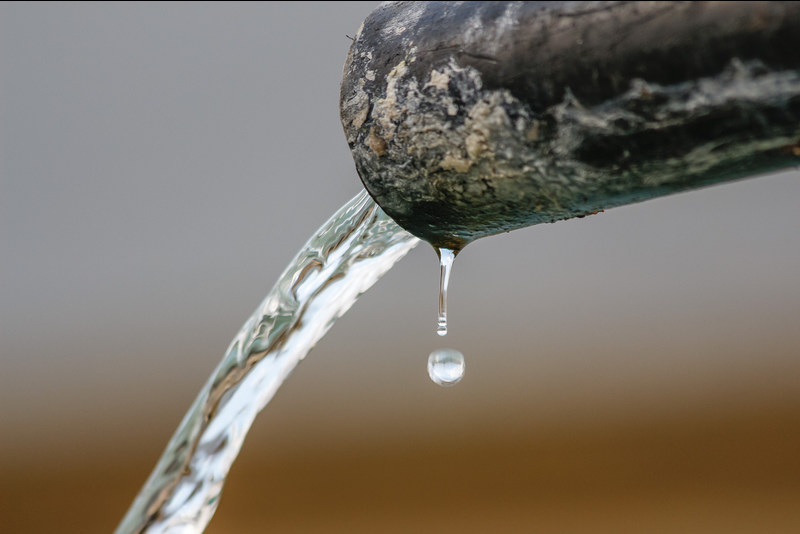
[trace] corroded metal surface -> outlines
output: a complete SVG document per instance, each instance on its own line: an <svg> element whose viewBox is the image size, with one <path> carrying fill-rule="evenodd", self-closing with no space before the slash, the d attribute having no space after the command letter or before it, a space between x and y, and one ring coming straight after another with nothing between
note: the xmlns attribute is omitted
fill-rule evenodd
<svg viewBox="0 0 800 534"><path fill-rule="evenodd" d="M356 36L345 65L340 104L342 123L363 183L382 208L404 228L438 246L461 247L475 239L524 226L579 216L661 195L779 169L800 162L800 7L793 3L623 2L400 2L383 4L366 19Z"/></svg>

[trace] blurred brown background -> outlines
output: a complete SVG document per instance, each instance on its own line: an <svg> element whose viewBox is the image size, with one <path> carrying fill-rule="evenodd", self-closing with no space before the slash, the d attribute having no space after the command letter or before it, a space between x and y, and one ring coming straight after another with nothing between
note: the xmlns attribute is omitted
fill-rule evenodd
<svg viewBox="0 0 800 534"><path fill-rule="evenodd" d="M422 244L374 287L310 354L258 419L234 468L209 532L799 532L800 518L800 174L797 170L613 210L585 219L535 227L474 243L458 257L451 286L451 333L443 340L435 336L437 269L434 252ZM235 332L310 233L360 188L338 121L338 85L349 40L374 4L11 4L0 6L0 290L0 393L3 402L0 450L0 532L111 532L151 470L168 439ZM461 349L467 358L467 375L456 388L437 388L425 375L427 353L444 345Z"/></svg>

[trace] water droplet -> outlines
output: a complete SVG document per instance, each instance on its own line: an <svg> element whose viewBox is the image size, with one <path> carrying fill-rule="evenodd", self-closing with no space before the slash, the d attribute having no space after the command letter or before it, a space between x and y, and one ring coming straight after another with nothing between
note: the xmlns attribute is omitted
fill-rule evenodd
<svg viewBox="0 0 800 534"><path fill-rule="evenodd" d="M459 382L463 377L465 370L465 362L463 354L459 351L454 349L437 349L429 355L427 367L429 376L434 383L443 386L452 386Z"/></svg>
<svg viewBox="0 0 800 534"><path fill-rule="evenodd" d="M450 274L456 254L455 250L444 248L437 248L437 252L440 260L440 280L439 303L439 312L437 328L437 334L444 337L447 333L447 291L449 283Z"/></svg>

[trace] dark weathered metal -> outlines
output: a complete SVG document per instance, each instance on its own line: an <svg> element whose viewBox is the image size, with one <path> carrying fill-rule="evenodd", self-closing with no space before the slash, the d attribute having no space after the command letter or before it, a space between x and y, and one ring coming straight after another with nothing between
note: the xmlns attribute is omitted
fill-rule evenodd
<svg viewBox="0 0 800 534"><path fill-rule="evenodd" d="M570 218L674 192L775 170L800 163L800 4L777 2L400 2L382 5L366 19L349 52L341 89L341 117L360 177L379 205L403 227L438 246L460 247L477 238L524 226Z"/></svg>

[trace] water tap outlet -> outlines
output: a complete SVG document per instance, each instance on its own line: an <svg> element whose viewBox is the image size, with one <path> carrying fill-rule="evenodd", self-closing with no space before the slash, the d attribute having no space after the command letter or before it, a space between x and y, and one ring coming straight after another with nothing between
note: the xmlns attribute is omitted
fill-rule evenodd
<svg viewBox="0 0 800 534"><path fill-rule="evenodd" d="M340 97L341 120L362 182L379 205L405 229L437 246L458 249L477 238L530 225L589 215L610 208L680 191L772 171L800 163L800 3L784 2L396 2L383 4L369 15L356 35L345 64Z"/></svg>

